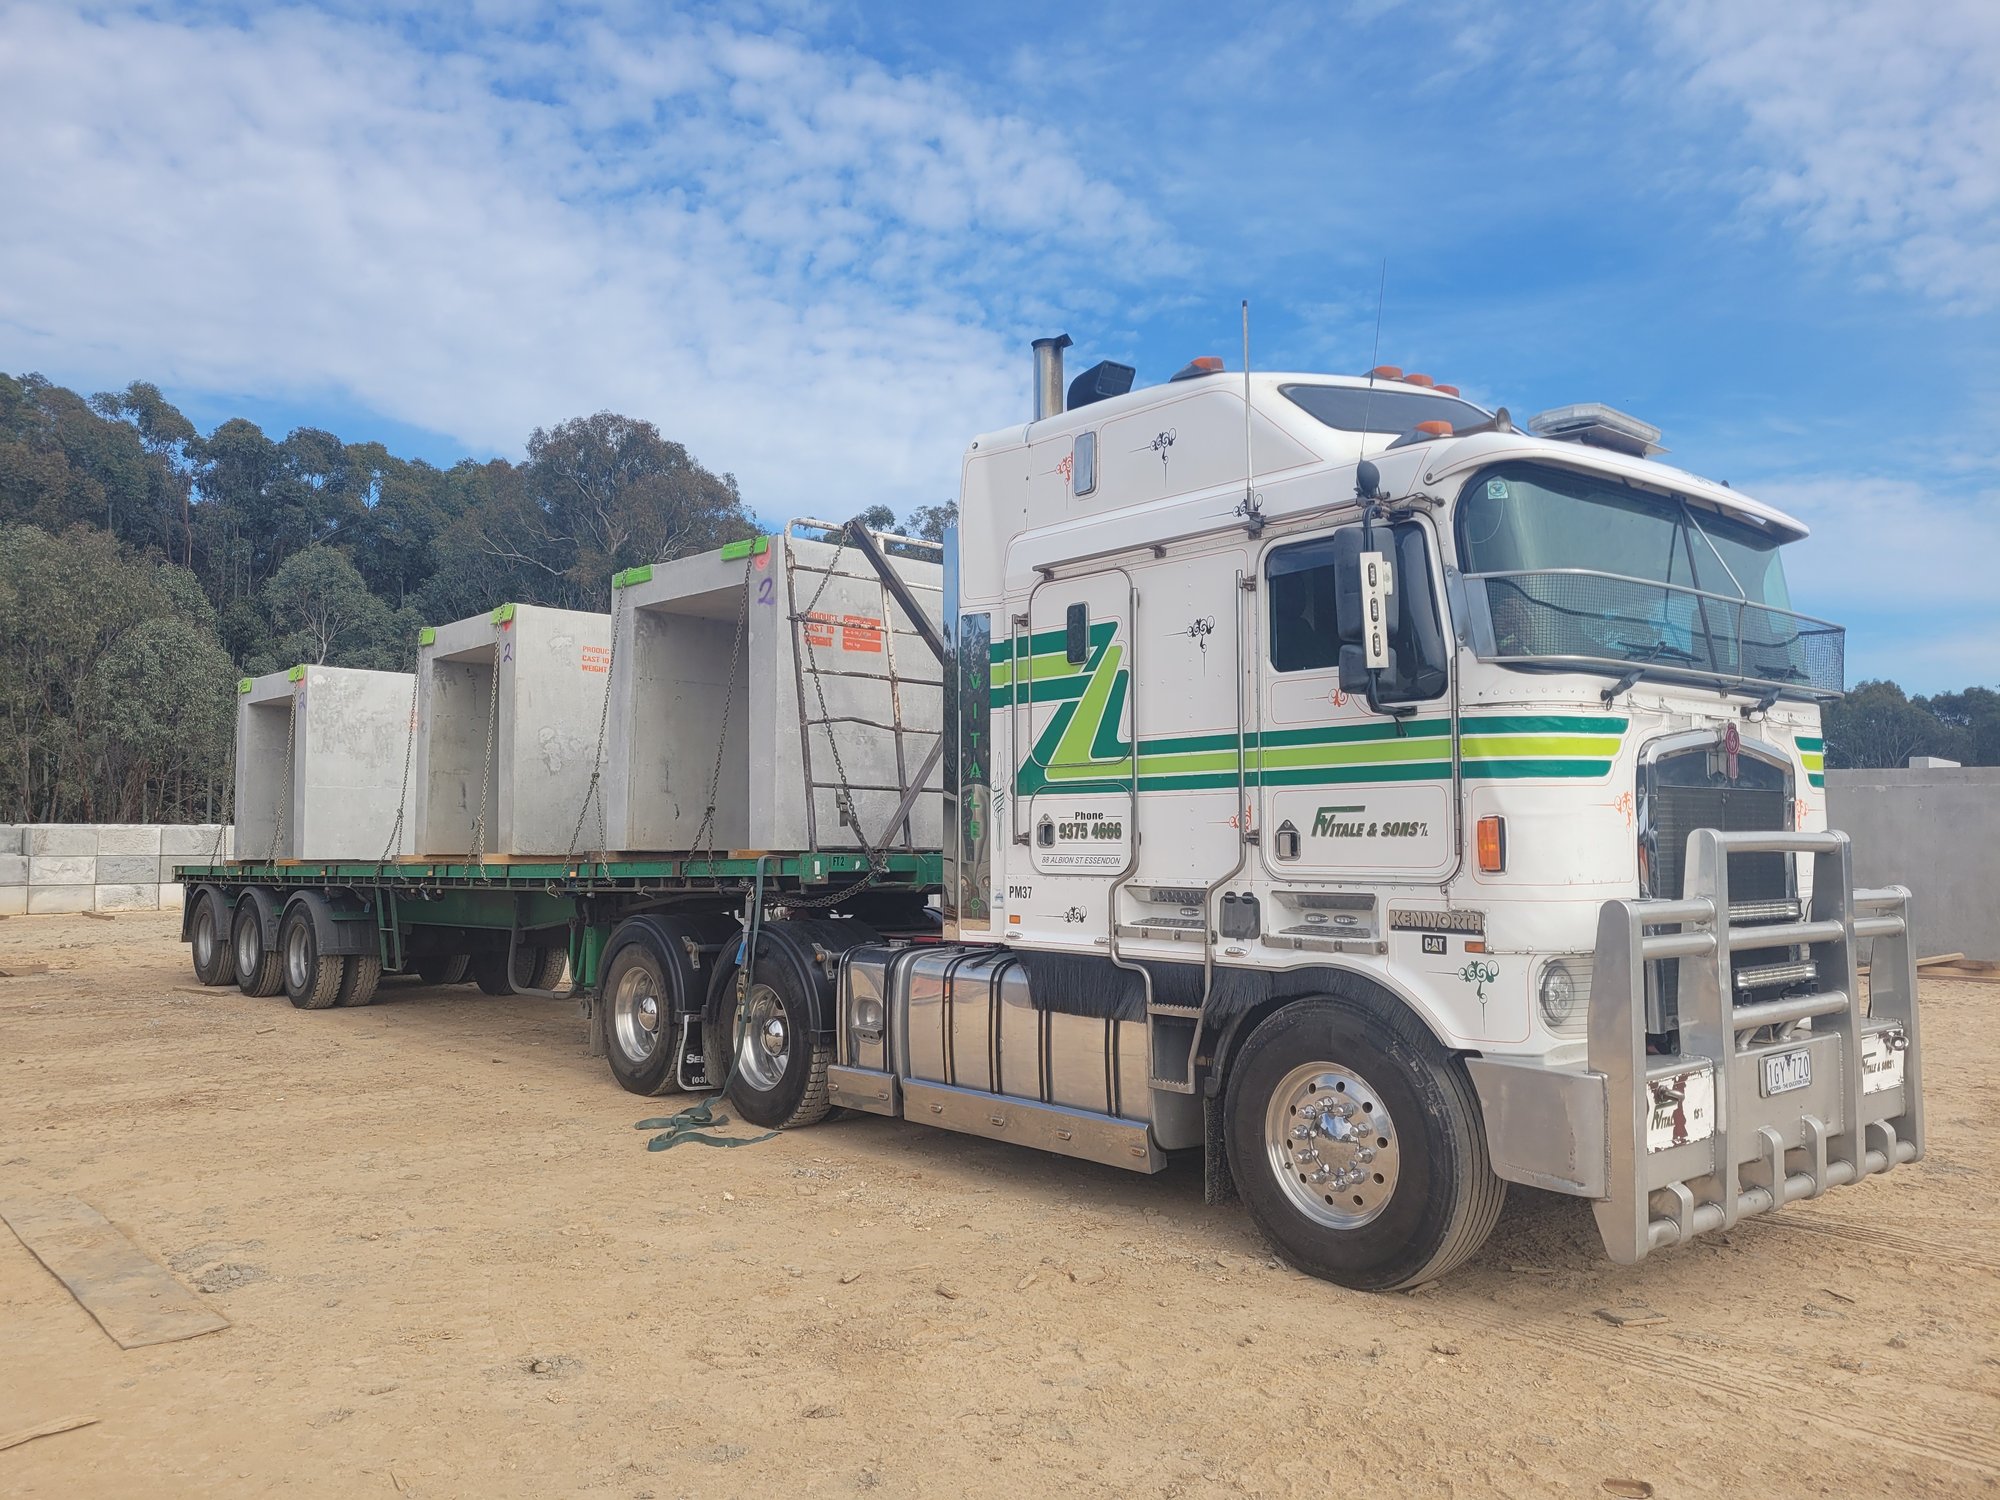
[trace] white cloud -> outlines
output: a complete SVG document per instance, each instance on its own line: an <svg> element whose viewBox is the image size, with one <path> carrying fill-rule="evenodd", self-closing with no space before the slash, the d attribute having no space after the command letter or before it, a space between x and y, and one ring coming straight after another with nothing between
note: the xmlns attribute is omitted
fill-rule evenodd
<svg viewBox="0 0 2000 1500"><path fill-rule="evenodd" d="M1801 6L1747 4L1740 0L1657 0L1653 15L1668 63L1682 66L1695 102L1720 105L1747 125L1747 142L1762 164L1746 169L1750 201L1828 252L1859 258L1870 282L1895 282L1959 309L1984 310L2000 304L2000 31L2000 7L1991 0L1934 0L1915 7L1897 0L1850 0Z"/></svg>
<svg viewBox="0 0 2000 1500"><path fill-rule="evenodd" d="M0 185L15 231L0 237L0 369L47 368L73 379L311 399L332 394L476 446L517 452L531 427L604 406L653 420L715 467L734 469L764 513L940 499L956 487L958 455L971 434L1026 415L1028 299L998 289L1026 284L1044 296L1086 257L1156 269L1169 253L1145 213L1081 166L1062 138L1032 121L983 108L949 79L895 75L861 58L815 51L804 39L645 16L634 29L599 19L485 32L430 51L396 23L284 9L237 22L27 5L0 8L0 90L10 121Z"/></svg>

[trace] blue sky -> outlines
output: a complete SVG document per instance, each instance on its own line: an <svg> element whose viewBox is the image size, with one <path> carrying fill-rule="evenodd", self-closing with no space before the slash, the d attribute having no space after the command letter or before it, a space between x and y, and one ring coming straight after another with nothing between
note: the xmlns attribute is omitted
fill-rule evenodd
<svg viewBox="0 0 2000 1500"><path fill-rule="evenodd" d="M742 484L761 515L912 506L949 496L965 439L1025 413L1029 337L1067 330L1082 361L1119 357L1159 380L1197 352L1237 359L1237 301L1251 298L1259 365L1360 371L1369 361L1379 266L1388 260L1382 359L1433 373L1517 414L1597 398L1659 423L1675 461L1796 511L1816 530L1790 564L1799 606L1850 624L1849 681L1888 674L1921 691L2000 681L2000 89L2000 4L1935 0L1918 26L1896 5L1357 3L1296 6L615 6L557 13L507 0L429 9L421 22L360 3L313 7L0 4L0 98L10 99L0 201L0 364L91 390L152 378L202 426L241 413L277 432L308 423L434 460L519 453L532 427L604 407L648 418Z"/></svg>

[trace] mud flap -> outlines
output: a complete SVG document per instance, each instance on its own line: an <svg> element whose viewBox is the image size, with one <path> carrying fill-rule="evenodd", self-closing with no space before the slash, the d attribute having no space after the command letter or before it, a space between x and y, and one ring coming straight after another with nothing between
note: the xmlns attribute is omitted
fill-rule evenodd
<svg viewBox="0 0 2000 1500"><path fill-rule="evenodd" d="M1235 1202L1238 1196L1229 1164L1225 1136L1225 1119L1224 1096L1220 1094L1207 1094L1203 1100L1203 1188L1204 1202L1213 1207Z"/></svg>

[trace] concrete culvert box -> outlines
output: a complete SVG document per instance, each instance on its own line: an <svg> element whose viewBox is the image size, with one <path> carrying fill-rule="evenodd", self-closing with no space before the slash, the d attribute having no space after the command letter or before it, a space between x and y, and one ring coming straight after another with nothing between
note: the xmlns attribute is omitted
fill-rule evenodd
<svg viewBox="0 0 2000 1500"><path fill-rule="evenodd" d="M941 777L934 769L904 824L889 826L940 731L940 666L864 557L850 548L780 535L629 571L614 580L615 647L605 785L608 826L615 847L626 851L716 849L935 848L941 839ZM935 621L941 604L942 566L928 557L891 557L891 563ZM714 778L714 828L702 830Z"/></svg>
<svg viewBox="0 0 2000 1500"><path fill-rule="evenodd" d="M405 852L405 842L389 847L403 793L403 775L409 740L413 680L410 674L311 665L241 681L239 688L235 760L235 805L238 824L237 855L246 859L378 860Z"/></svg>
<svg viewBox="0 0 2000 1500"><path fill-rule="evenodd" d="M412 776L413 854L434 859L468 855L474 851L476 825L484 808L483 856L567 855L591 785L610 662L611 622L609 615L511 603L486 614L423 631L418 664L418 727ZM578 849L598 848L596 811L591 809L585 820Z"/></svg>

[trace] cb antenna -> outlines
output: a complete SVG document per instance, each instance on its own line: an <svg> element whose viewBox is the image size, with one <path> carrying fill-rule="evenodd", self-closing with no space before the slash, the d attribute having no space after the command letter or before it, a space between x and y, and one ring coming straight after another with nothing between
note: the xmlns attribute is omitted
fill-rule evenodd
<svg viewBox="0 0 2000 1500"><path fill-rule="evenodd" d="M1379 361L1379 350L1386 285L1386 255L1382 261L1378 284L1378 307L1367 392L1365 399L1361 439L1364 456L1357 468L1357 498L1372 501L1379 481L1378 471L1365 459L1365 445L1369 432L1369 417Z"/></svg>
<svg viewBox="0 0 2000 1500"><path fill-rule="evenodd" d="M1254 488L1254 459L1252 441L1250 338L1250 326L1248 301L1246 297L1241 304L1243 360L1243 397L1245 405L1245 437L1246 487L1243 508L1247 517L1256 517L1257 509Z"/></svg>

